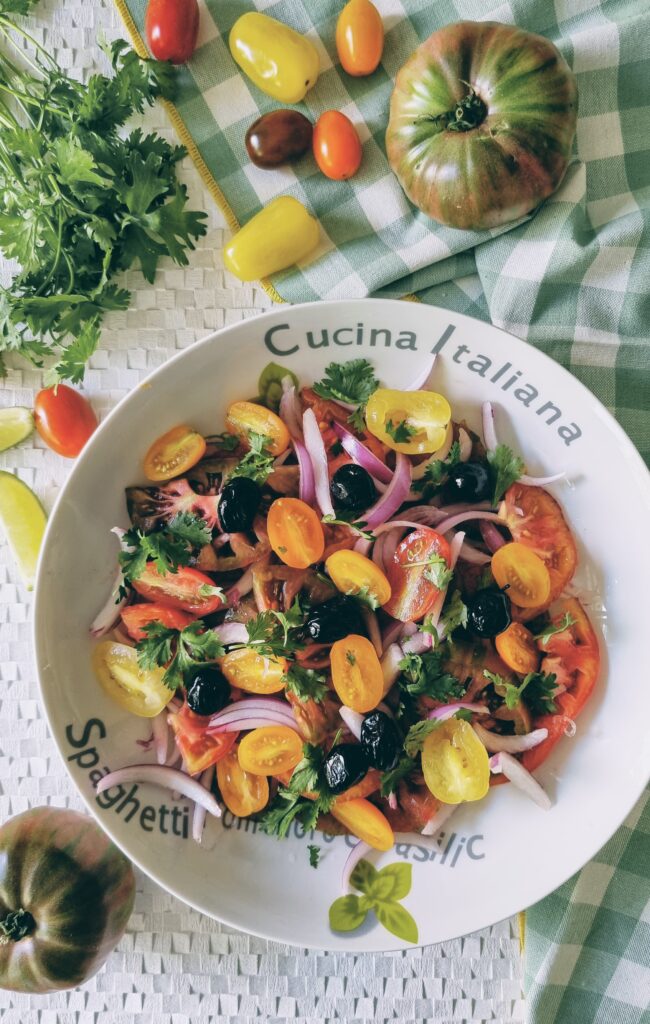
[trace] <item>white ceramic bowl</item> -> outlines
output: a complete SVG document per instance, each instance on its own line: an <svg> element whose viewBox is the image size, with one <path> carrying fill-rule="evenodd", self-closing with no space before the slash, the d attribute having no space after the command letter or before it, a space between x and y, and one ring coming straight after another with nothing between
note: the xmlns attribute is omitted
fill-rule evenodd
<svg viewBox="0 0 650 1024"><path fill-rule="evenodd" d="M100 808L93 787L101 773L138 760L154 759L135 744L150 734L150 724L125 713L104 696L91 671L88 626L105 599L115 571L116 543L110 527L128 524L123 488L142 480L141 459L151 441L175 424L188 421L206 434L221 430L228 402L254 394L258 375L269 360L284 362L307 384L320 377L328 363L362 356L373 360L378 377L392 388L409 384L438 348L434 386L449 397L455 414L479 428L481 401L495 403L499 436L523 454L530 473L566 470L573 484L551 487L565 510L579 544L580 566L576 580L602 642L602 671L596 692L578 722L577 737L560 743L538 774L555 804L545 813L512 786L496 787L482 803L462 806L438 841L414 835L386 854L370 856L378 866L396 862L412 866L412 888L401 902L417 921L420 944L442 941L485 926L537 902L582 866L614 832L641 793L650 769L650 647L648 640L650 477L631 443L606 410L572 376L535 349L493 327L453 313L413 303L374 300L282 307L214 334L170 360L117 406L94 436L76 464L51 516L38 573L35 615L35 639L39 676L50 726L65 764L88 807L116 843L159 884L200 910L240 929L297 945L353 951L393 949L404 945L369 915L363 927L345 934L329 930L327 909L340 892L341 869L351 846L346 838L296 837L283 841L260 834L250 822L210 819L202 847L191 840L188 803L149 785L130 786L118 802ZM308 842L322 847L317 872L308 863Z"/></svg>

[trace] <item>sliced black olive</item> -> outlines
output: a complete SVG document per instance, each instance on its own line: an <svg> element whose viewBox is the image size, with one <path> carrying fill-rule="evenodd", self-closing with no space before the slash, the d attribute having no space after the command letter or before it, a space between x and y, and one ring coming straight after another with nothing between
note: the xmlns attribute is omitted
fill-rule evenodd
<svg viewBox="0 0 650 1024"><path fill-rule="evenodd" d="M226 706L230 698L230 685L221 671L215 666L206 666L194 671L187 685L186 701L190 710L199 715L205 716L214 714Z"/></svg>
<svg viewBox="0 0 650 1024"><path fill-rule="evenodd" d="M238 532L244 532L250 530L260 505L262 494L259 485L249 477L235 477L224 486L220 496L218 510L219 518L223 531L227 533Z"/></svg>
<svg viewBox="0 0 650 1024"><path fill-rule="evenodd" d="M371 476L364 468L353 463L342 465L334 474L330 484L330 489L334 504L337 509L348 511L361 511L370 507L375 501L377 497L377 491Z"/></svg>
<svg viewBox="0 0 650 1024"><path fill-rule="evenodd" d="M480 502L490 499L492 494L492 486L490 474L488 468L485 464L477 462L468 462L466 463L459 463L450 470L445 489L446 495L452 500L471 503Z"/></svg>
<svg viewBox="0 0 650 1024"><path fill-rule="evenodd" d="M365 635L365 630L358 603L351 597L342 596L330 600L314 607L311 611L304 627L305 632L312 641L318 643L333 643L347 636L351 633Z"/></svg>
<svg viewBox="0 0 650 1024"><path fill-rule="evenodd" d="M506 593L496 588L489 588L478 591L468 602L468 627L470 631L480 638L492 638L507 629L512 620L511 613L511 605Z"/></svg>
<svg viewBox="0 0 650 1024"><path fill-rule="evenodd" d="M383 771L391 770L397 763L402 745L402 739L393 719L383 712L376 710L366 715L361 726L360 741L371 766Z"/></svg>
<svg viewBox="0 0 650 1024"><path fill-rule="evenodd" d="M364 748L360 744L342 743L332 749L323 762L325 778L331 792L338 794L348 789L363 779L368 771L368 762Z"/></svg>

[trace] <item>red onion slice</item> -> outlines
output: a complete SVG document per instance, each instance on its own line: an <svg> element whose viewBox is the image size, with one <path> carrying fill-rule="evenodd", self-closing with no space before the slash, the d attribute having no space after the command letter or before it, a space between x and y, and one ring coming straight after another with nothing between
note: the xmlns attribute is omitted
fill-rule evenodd
<svg viewBox="0 0 650 1024"><path fill-rule="evenodd" d="M558 473L550 475L537 477L523 474L518 478L518 482L531 486L546 486L566 479L566 471L562 471Z"/></svg>
<svg viewBox="0 0 650 1024"><path fill-rule="evenodd" d="M433 836L437 834L445 823L458 808L459 804L451 804L441 803L434 814L425 824L421 831L421 835Z"/></svg>
<svg viewBox="0 0 650 1024"><path fill-rule="evenodd" d="M161 765L166 765L169 743L169 733L168 716L165 710L156 716L151 720L157 762Z"/></svg>
<svg viewBox="0 0 650 1024"><path fill-rule="evenodd" d="M429 632L417 631L400 644L405 654L421 654L433 646L433 637Z"/></svg>
<svg viewBox="0 0 650 1024"><path fill-rule="evenodd" d="M361 728L364 719L363 715L344 705L339 708L340 716L346 725L351 734L358 740L360 740Z"/></svg>
<svg viewBox="0 0 650 1024"><path fill-rule="evenodd" d="M405 500L410 488L411 476L411 462L404 454L398 452L396 456L396 467L391 481L386 490L377 501L364 515L362 519L367 525L368 529L373 530L378 526L386 522L399 508Z"/></svg>
<svg viewBox="0 0 650 1024"><path fill-rule="evenodd" d="M208 731L220 731L222 725L231 724L235 721L245 721L250 718L257 717L265 717L271 719L278 724L285 724L292 728L296 727L296 719L290 706L284 702L271 698L259 697L237 701L211 716L206 727Z"/></svg>
<svg viewBox="0 0 650 1024"><path fill-rule="evenodd" d="M469 435L464 428L460 427L458 437L460 448L460 461L464 463L470 459L473 445L472 446L472 441Z"/></svg>
<svg viewBox="0 0 650 1024"><path fill-rule="evenodd" d="M382 483L389 484L393 475L392 471L365 445L353 434L339 422L333 421L333 427L346 453L360 466Z"/></svg>
<svg viewBox="0 0 650 1024"><path fill-rule="evenodd" d="M336 517L330 494L328 466L327 457L322 436L313 409L307 408L303 415L303 431L305 444L312 466L314 479L316 500L322 515Z"/></svg>
<svg viewBox="0 0 650 1024"><path fill-rule="evenodd" d="M316 495L314 477L314 472L311 459L307 450L301 441L294 439L292 442L298 462L300 474L299 483L299 493L300 499L310 505L314 505Z"/></svg>
<svg viewBox="0 0 650 1024"><path fill-rule="evenodd" d="M383 632L382 637L383 647L384 651L392 644L397 642L401 634L403 624L398 620L391 620L389 624Z"/></svg>
<svg viewBox="0 0 650 1024"><path fill-rule="evenodd" d="M356 542L353 549L359 553L367 557L374 542L364 537L360 537Z"/></svg>
<svg viewBox="0 0 650 1024"><path fill-rule="evenodd" d="M363 841L359 840L352 848L344 864L341 881L342 891L345 895L350 887L350 879L354 869L360 860L364 858L373 848Z"/></svg>
<svg viewBox="0 0 650 1024"><path fill-rule="evenodd" d="M246 596L253 589L253 574L252 567L248 567L237 582L226 591L226 603L231 606L238 604L242 597Z"/></svg>
<svg viewBox="0 0 650 1024"><path fill-rule="evenodd" d="M491 561L491 556L477 549L466 540L461 547L460 558L470 563L480 565L488 565Z"/></svg>
<svg viewBox="0 0 650 1024"><path fill-rule="evenodd" d="M511 754L524 752L533 748L543 742L548 737L548 730L544 728L534 730L527 734L519 736L502 736L484 728L479 722L472 724L477 735L489 753L495 753L506 752Z"/></svg>
<svg viewBox="0 0 650 1024"><path fill-rule="evenodd" d="M412 480L421 479L425 475L427 467L434 462L439 461L443 461L449 453L453 440L453 427L450 422L447 429L446 437L441 447L434 452L425 459L413 466L412 471ZM413 500L418 500L420 496L418 492Z"/></svg>
<svg viewBox="0 0 650 1024"><path fill-rule="evenodd" d="M479 521L479 527L484 543L493 554L496 551L507 543L502 535L493 523L483 521Z"/></svg>
<svg viewBox="0 0 650 1024"><path fill-rule="evenodd" d="M454 535L450 545L450 558L449 569L454 570L459 557L460 552L463 546L464 538L465 534L461 531ZM437 628L447 592L447 588L439 592L428 618L429 623L435 628Z"/></svg>
<svg viewBox="0 0 650 1024"><path fill-rule="evenodd" d="M400 674L399 664L403 659L404 655L401 646L396 643L392 643L387 646L381 659L381 664L384 681L383 695L386 696L397 680Z"/></svg>
<svg viewBox="0 0 650 1024"><path fill-rule="evenodd" d="M398 802L396 793L392 790L388 795L388 804L391 810L395 811L398 810Z"/></svg>
<svg viewBox="0 0 650 1024"><path fill-rule="evenodd" d="M178 792L183 796L205 807L206 811L216 817L221 817L221 810L214 796L206 791L199 781L179 770L167 766L146 764L133 764L109 773L98 782L96 789L98 794L103 792L118 784L127 783L138 783L155 785Z"/></svg>
<svg viewBox="0 0 650 1024"><path fill-rule="evenodd" d="M303 437L302 426L302 411L301 404L294 385L290 376L287 376L282 379L282 387L283 391L280 403L279 414L286 426L292 439L302 441Z"/></svg>
<svg viewBox="0 0 650 1024"><path fill-rule="evenodd" d="M248 640L248 633L244 623L236 622L225 622L213 628L213 632L225 646L233 644L246 643Z"/></svg>
<svg viewBox="0 0 650 1024"><path fill-rule="evenodd" d="M382 657L383 647L379 625L375 612L369 608L362 605L360 609L363 620L367 630L369 638L374 647L378 657Z"/></svg>
<svg viewBox="0 0 650 1024"><path fill-rule="evenodd" d="M427 715L428 719L433 720L444 721L454 716L458 710L464 709L476 714L489 714L489 708L482 704L463 702L457 702L450 704L444 705L431 711Z"/></svg>
<svg viewBox="0 0 650 1024"><path fill-rule="evenodd" d="M487 401L482 404L482 421L485 446L488 451L493 451L498 447L498 442L495 430L494 417L494 411L491 402Z"/></svg>
<svg viewBox="0 0 650 1024"><path fill-rule="evenodd" d="M195 803L192 821L192 836L195 842L201 844L207 811L204 806ZM210 793L215 772L215 766L213 764L204 770L199 779L200 784Z"/></svg>
<svg viewBox="0 0 650 1024"><path fill-rule="evenodd" d="M425 366L411 383L404 388L405 391L414 391L423 389L429 380L435 365L436 356L434 353L428 365Z"/></svg>
<svg viewBox="0 0 650 1024"><path fill-rule="evenodd" d="M471 511L459 513L443 520L436 525L436 531L443 535L466 521L481 520L503 524L504 520L499 514L492 512L471 510Z"/></svg>
<svg viewBox="0 0 650 1024"><path fill-rule="evenodd" d="M121 610L125 607L130 598L128 594L116 602L116 596L123 581L123 576L121 568L119 568L114 579L110 592L104 604L95 617L89 628L90 633L93 637L98 638L108 633L120 617ZM121 551L127 550L123 538L126 532L123 528L115 527L110 531L117 536L120 543Z"/></svg>
<svg viewBox="0 0 650 1024"><path fill-rule="evenodd" d="M520 789L544 810L549 810L552 806L552 802L546 792L532 775L520 762L510 754L502 751L493 755L489 762L491 771L495 774L503 773L513 785Z"/></svg>
<svg viewBox="0 0 650 1024"><path fill-rule="evenodd" d="M289 723L284 717L265 712L250 713L231 720L224 720L214 727L210 727L209 731L210 735L233 732L248 731L269 726L284 726L298 732L297 722Z"/></svg>

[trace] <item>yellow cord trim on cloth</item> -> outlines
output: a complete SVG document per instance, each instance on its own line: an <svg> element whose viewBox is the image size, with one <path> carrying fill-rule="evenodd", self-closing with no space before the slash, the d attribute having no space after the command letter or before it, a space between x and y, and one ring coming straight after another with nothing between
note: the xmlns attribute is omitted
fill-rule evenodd
<svg viewBox="0 0 650 1024"><path fill-rule="evenodd" d="M176 132L187 151L210 194L223 214L229 227L233 233L240 229L240 225L217 182L212 175L175 105L169 100L161 99ZM124 0L114 0L115 4L130 38L135 52L142 58L149 58L150 55ZM273 302L285 304L286 300L282 297L268 279L263 279L260 283Z"/></svg>
<svg viewBox="0 0 650 1024"><path fill-rule="evenodd" d="M519 932L520 950L523 955L525 947L525 911L518 912L518 924Z"/></svg>

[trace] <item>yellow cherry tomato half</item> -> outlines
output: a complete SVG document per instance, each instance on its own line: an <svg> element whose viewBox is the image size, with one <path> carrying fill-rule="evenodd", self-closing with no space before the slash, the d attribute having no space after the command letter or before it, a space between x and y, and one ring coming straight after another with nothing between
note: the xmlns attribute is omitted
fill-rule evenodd
<svg viewBox="0 0 650 1024"><path fill-rule="evenodd" d="M333 686L342 703L361 714L372 711L382 700L384 686L383 671L373 644L365 637L354 634L350 635L334 643L330 653L330 662Z"/></svg>
<svg viewBox="0 0 650 1024"><path fill-rule="evenodd" d="M540 660L540 654L533 634L519 622L513 622L506 630L496 636L494 641L497 652L506 665L514 671L522 675L537 671Z"/></svg>
<svg viewBox="0 0 650 1024"><path fill-rule="evenodd" d="M249 444L249 433L255 433L263 436L268 439L266 446L269 452L275 456L280 455L288 447L290 439L288 430L280 417L265 407L248 401L235 401L228 407L225 425L228 432L239 437L244 444Z"/></svg>
<svg viewBox="0 0 650 1024"><path fill-rule="evenodd" d="M335 552L328 557L325 563L326 570L338 590L347 595L362 595L374 608L384 604L391 598L391 586L386 576L373 561L353 550L344 549Z"/></svg>
<svg viewBox="0 0 650 1024"><path fill-rule="evenodd" d="M322 558L325 545L324 531L317 513L307 503L295 498L277 498L270 507L267 522L269 541L273 550L284 563L293 568L304 569L317 562Z"/></svg>
<svg viewBox="0 0 650 1024"><path fill-rule="evenodd" d="M446 438L448 425L451 418L451 408L446 398L439 394L427 391L406 392L379 387L371 396L366 406L366 423L369 431L383 443L394 450L410 455L433 453L442 445Z"/></svg>
<svg viewBox="0 0 650 1024"><path fill-rule="evenodd" d="M331 809L332 815L354 835L375 849L382 851L387 851L393 847L395 839L393 831L387 819L377 807L366 799L360 798L341 801L336 800Z"/></svg>
<svg viewBox="0 0 650 1024"><path fill-rule="evenodd" d="M301 737L295 730L287 726L277 726L266 726L255 729L246 734L239 744L238 751L239 765L244 771L254 775L268 776L292 770L303 757L303 746Z"/></svg>
<svg viewBox="0 0 650 1024"><path fill-rule="evenodd" d="M144 473L150 481L165 481L183 474L200 461L206 450L206 442L202 435L186 425L178 425L157 439L149 448L144 459Z"/></svg>
<svg viewBox="0 0 650 1024"><path fill-rule="evenodd" d="M224 249L224 266L241 281L252 281L261 279L287 268L305 259L318 245L320 232L317 221L298 200L290 196L280 196L273 200L253 217L234 235Z"/></svg>
<svg viewBox="0 0 650 1024"><path fill-rule="evenodd" d="M360 139L352 122L343 114L336 110L328 110L321 115L315 125L312 139L313 153L319 168L324 175L333 180L344 180L353 176L359 168L362 158L362 148Z"/></svg>
<svg viewBox="0 0 650 1024"><path fill-rule="evenodd" d="M265 807L269 799L269 787L267 778L263 775L256 775L243 770L240 764L237 750L231 750L217 765L217 783L223 800L229 810L237 817L245 817L260 811Z"/></svg>
<svg viewBox="0 0 650 1024"><path fill-rule="evenodd" d="M380 62L384 44L384 32L382 19L376 7L368 0L349 0L341 12L337 21L335 41L340 62L345 71L352 76L360 77L372 74Z"/></svg>
<svg viewBox="0 0 650 1024"><path fill-rule="evenodd" d="M489 759L487 751L468 722L457 719L449 719L433 730L424 741L422 752L422 769L426 784L433 796L446 803L454 804L482 799L488 793L490 777Z"/></svg>
<svg viewBox="0 0 650 1024"><path fill-rule="evenodd" d="M311 40L278 20L262 13L248 12L239 17L230 31L229 42L230 51L236 63L259 89L281 103L298 104L319 77L320 65L318 52Z"/></svg>
<svg viewBox="0 0 650 1024"><path fill-rule="evenodd" d="M287 659L263 655L256 652L253 648L244 647L229 652L222 660L221 669L231 685L250 693L263 694L278 692L284 688L284 678L287 668Z"/></svg>
<svg viewBox="0 0 650 1024"><path fill-rule="evenodd" d="M507 594L512 603L523 608L531 608L545 604L549 597L551 588L551 581L548 568L539 556L523 543L512 542L502 546L492 556L491 567L494 578L500 588L508 587Z"/></svg>
<svg viewBox="0 0 650 1024"><path fill-rule="evenodd" d="M120 706L131 713L140 717L153 718L161 712L174 696L174 692L163 683L164 668L142 669L139 665L135 648L106 639L94 648L92 655L92 664L96 675L105 693Z"/></svg>

